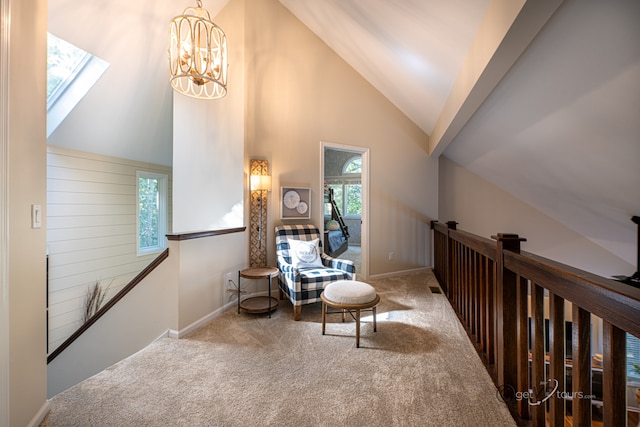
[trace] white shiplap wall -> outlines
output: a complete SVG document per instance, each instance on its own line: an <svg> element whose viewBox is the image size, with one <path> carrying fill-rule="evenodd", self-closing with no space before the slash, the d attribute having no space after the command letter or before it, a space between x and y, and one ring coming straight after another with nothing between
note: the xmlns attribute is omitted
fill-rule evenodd
<svg viewBox="0 0 640 427"><path fill-rule="evenodd" d="M171 223L171 167L105 156L58 147L49 146L47 156L47 240L49 261L48 276L48 352L52 351L81 326L82 312L87 289L98 280L104 287L109 286L105 301L113 296L158 255L136 256L136 171L141 170L169 175L168 228Z"/></svg>

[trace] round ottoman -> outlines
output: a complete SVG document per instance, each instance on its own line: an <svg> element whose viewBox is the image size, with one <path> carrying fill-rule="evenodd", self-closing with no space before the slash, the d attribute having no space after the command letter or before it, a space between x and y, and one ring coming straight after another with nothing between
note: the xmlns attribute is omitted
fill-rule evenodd
<svg viewBox="0 0 640 427"><path fill-rule="evenodd" d="M324 290L321 295L322 305L322 334L325 335L325 331L327 307L331 307L341 310L342 314L342 321L345 322L345 314L347 311L353 316L352 312L356 312L354 318L356 322L356 347L359 348L360 332L360 311L364 309L372 309L373 317L374 333L377 329L376 320L376 306L379 302L380 298L373 287L367 283L350 280L340 280L329 284Z"/></svg>

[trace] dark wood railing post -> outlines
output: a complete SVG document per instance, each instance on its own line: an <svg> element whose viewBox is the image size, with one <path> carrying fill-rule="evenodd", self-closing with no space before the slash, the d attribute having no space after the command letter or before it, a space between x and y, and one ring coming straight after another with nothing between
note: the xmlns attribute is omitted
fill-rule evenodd
<svg viewBox="0 0 640 427"><path fill-rule="evenodd" d="M519 425L543 426L547 423L552 426L563 426L567 416L575 427L591 425L593 397L592 381L591 336L591 315L603 319L603 361L601 374L597 373L603 380L602 404L604 427L625 425L627 416L626 399L626 332L640 337L640 290L627 287L615 281L520 250L521 242L527 240L515 234L499 234L493 237L494 242L456 228L457 223L451 221L446 224L432 223L438 237L438 270L448 286L448 299L481 357L486 356L485 364L500 393L504 393L512 415ZM570 337L572 358L567 360L565 346ZM571 334L567 329L565 314L571 316ZM565 313L565 303L572 303L572 310ZM567 399L571 399L571 412L567 413ZM525 397L525 392L532 392L530 400ZM523 393L521 398L510 393ZM548 330L544 318L549 320ZM571 375L571 388L567 382Z"/></svg>
<svg viewBox="0 0 640 427"><path fill-rule="evenodd" d="M520 252L520 242L527 240L515 234L507 234L501 233L496 236L492 236L497 242L496 264L497 262L496 299L496 315L497 331L496 342L497 346L496 357L496 366L498 385L516 387L517 383L517 287L518 283L517 274L504 267L504 251Z"/></svg>

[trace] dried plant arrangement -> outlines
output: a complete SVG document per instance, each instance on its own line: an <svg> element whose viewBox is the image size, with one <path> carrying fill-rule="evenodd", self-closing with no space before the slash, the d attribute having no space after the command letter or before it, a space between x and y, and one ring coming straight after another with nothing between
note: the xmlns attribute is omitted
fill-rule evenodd
<svg viewBox="0 0 640 427"><path fill-rule="evenodd" d="M98 311L102 304L106 295L107 291L110 287L111 283L104 289L99 281L96 281L93 285L88 287L86 296L82 321L85 323Z"/></svg>

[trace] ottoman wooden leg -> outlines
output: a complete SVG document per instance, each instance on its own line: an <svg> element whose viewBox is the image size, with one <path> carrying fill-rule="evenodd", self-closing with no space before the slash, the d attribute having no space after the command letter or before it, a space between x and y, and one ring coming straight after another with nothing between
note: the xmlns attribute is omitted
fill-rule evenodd
<svg viewBox="0 0 640 427"><path fill-rule="evenodd" d="M326 305L323 301L322 303L322 335L325 335L326 309Z"/></svg>
<svg viewBox="0 0 640 427"><path fill-rule="evenodd" d="M374 332L377 332L376 315L376 309L375 305L372 309L373 313L373 320Z"/></svg>
<svg viewBox="0 0 640 427"><path fill-rule="evenodd" d="M356 347L359 348L360 332L360 309L356 309Z"/></svg>

